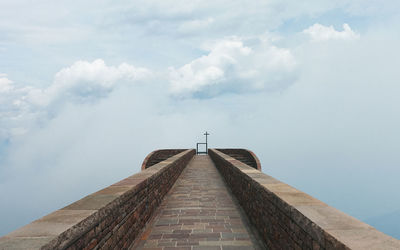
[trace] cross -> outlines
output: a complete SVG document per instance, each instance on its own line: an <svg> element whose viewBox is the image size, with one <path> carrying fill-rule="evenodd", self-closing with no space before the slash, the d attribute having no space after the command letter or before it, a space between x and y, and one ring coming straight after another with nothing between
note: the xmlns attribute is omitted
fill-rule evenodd
<svg viewBox="0 0 400 250"><path fill-rule="evenodd" d="M207 131L203 134L206 136L206 145L207 143L207 136L210 135Z"/></svg>

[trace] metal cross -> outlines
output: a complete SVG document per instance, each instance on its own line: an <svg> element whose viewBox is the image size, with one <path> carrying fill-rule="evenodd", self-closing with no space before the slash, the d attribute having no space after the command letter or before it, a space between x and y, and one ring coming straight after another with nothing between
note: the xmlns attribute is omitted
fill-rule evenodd
<svg viewBox="0 0 400 250"><path fill-rule="evenodd" d="M208 140L207 136L210 135L207 131L203 134L206 136L206 142L204 143L198 143L196 145L196 153L197 155L202 154L206 154L207 156L208 152ZM205 143L206 148L206 151L203 152L199 151L199 145L204 145Z"/></svg>
<svg viewBox="0 0 400 250"><path fill-rule="evenodd" d="M210 135L207 131L203 134L206 136L206 145L207 143L207 136Z"/></svg>

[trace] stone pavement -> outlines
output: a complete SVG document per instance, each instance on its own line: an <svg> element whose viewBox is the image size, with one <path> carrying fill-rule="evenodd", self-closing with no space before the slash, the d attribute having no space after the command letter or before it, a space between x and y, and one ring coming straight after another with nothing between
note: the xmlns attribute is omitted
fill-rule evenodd
<svg viewBox="0 0 400 250"><path fill-rule="evenodd" d="M133 249L154 250L231 250L264 249L258 242L250 229L248 223L239 206L233 198L221 176L208 155L200 156L196 155L183 172L172 189L163 202L154 219Z"/></svg>

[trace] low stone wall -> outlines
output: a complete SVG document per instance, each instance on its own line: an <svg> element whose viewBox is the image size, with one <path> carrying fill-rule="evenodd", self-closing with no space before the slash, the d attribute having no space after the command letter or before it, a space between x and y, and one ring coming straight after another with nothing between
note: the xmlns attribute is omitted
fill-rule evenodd
<svg viewBox="0 0 400 250"><path fill-rule="evenodd" d="M245 149L234 148L224 149L219 149L219 148L215 150L217 150L234 158L250 166L251 167L261 171L261 164L258 158L252 151Z"/></svg>
<svg viewBox="0 0 400 250"><path fill-rule="evenodd" d="M165 195L171 188L182 171L195 154L195 150L186 150L166 160L95 193L88 196L66 207L56 211L1 238L0 239L0 249L127 249L142 231L155 210L162 201Z"/></svg>
<svg viewBox="0 0 400 250"><path fill-rule="evenodd" d="M184 151L186 150L184 149L158 149L148 154L144 160L141 168L143 170L148 168L154 165L171 157L175 155Z"/></svg>
<svg viewBox="0 0 400 250"><path fill-rule="evenodd" d="M245 211L249 219L258 231L267 246L272 249L390 249L400 249L400 241L378 231L374 228L300 191L265 174L215 149L210 149L209 154L235 196Z"/></svg>

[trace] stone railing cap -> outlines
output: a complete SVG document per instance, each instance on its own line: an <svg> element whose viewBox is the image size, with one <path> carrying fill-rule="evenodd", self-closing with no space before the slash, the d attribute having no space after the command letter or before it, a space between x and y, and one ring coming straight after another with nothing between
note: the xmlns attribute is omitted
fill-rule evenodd
<svg viewBox="0 0 400 250"><path fill-rule="evenodd" d="M352 217L301 191L272 177L260 172L221 152L216 150L210 149L215 153L223 158L261 186L269 193L275 195L277 201L276 205L281 206L282 211L289 213L291 218L295 220L298 225L303 228L306 232L323 235L334 238L348 247L352 249L400 249L400 241L377 230L373 227ZM310 232L313 223L320 229L319 232Z"/></svg>

